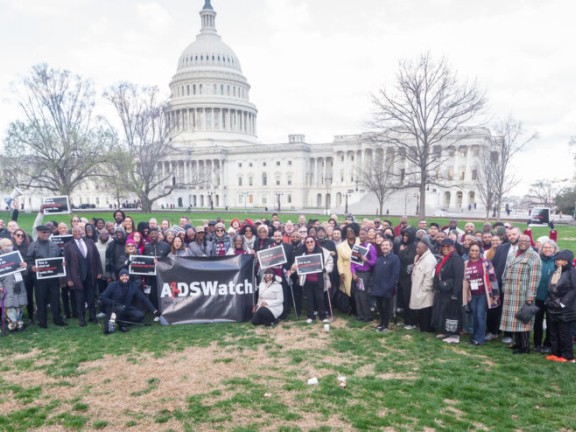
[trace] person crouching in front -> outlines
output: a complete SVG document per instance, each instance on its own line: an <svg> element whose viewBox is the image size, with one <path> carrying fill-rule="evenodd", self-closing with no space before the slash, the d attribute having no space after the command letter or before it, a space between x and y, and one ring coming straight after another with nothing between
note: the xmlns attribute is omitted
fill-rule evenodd
<svg viewBox="0 0 576 432"><path fill-rule="evenodd" d="M252 324L259 325L272 326L276 324L278 318L282 313L284 299L282 285L275 280L275 276L273 270L270 268L265 270L262 281L259 285L259 292L258 301L253 310L254 315L252 319Z"/></svg>

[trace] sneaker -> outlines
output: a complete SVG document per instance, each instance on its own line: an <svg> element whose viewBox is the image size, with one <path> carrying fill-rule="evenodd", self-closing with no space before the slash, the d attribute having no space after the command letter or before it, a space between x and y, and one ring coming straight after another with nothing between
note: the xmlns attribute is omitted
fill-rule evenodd
<svg viewBox="0 0 576 432"><path fill-rule="evenodd" d="M449 343L453 343L456 344L460 342L460 337L456 335L453 335L448 337L444 339L443 338L443 342Z"/></svg>
<svg viewBox="0 0 576 432"><path fill-rule="evenodd" d="M402 328L404 328L404 330L412 330L416 329L416 326L414 325L406 325Z"/></svg>
<svg viewBox="0 0 576 432"><path fill-rule="evenodd" d="M509 344L511 344L513 341L514 340L510 337L505 337L502 339L502 343Z"/></svg>
<svg viewBox="0 0 576 432"><path fill-rule="evenodd" d="M436 338L440 339L444 339L448 337L448 335L444 334L438 334L437 333Z"/></svg>
<svg viewBox="0 0 576 432"><path fill-rule="evenodd" d="M486 341L489 341L498 339L498 335L490 333L487 333L486 337L485 338Z"/></svg>
<svg viewBox="0 0 576 432"><path fill-rule="evenodd" d="M546 356L546 360L555 361L556 361L557 358L558 360L558 357L553 354Z"/></svg>
<svg viewBox="0 0 576 432"><path fill-rule="evenodd" d="M313 320L309 318L306 320L307 325L308 324L312 324L313 322Z"/></svg>
<svg viewBox="0 0 576 432"><path fill-rule="evenodd" d="M383 327L377 327L376 330L377 332L382 333L387 333L391 331L387 328Z"/></svg>
<svg viewBox="0 0 576 432"><path fill-rule="evenodd" d="M568 360L562 357L555 357L557 358L553 359L553 361L560 362L568 362Z"/></svg>
<svg viewBox="0 0 576 432"><path fill-rule="evenodd" d="M567 362L572 363L576 363L576 359L571 359L567 360Z"/></svg>
<svg viewBox="0 0 576 432"><path fill-rule="evenodd" d="M154 322L158 322L160 318L158 317L154 317Z"/></svg>

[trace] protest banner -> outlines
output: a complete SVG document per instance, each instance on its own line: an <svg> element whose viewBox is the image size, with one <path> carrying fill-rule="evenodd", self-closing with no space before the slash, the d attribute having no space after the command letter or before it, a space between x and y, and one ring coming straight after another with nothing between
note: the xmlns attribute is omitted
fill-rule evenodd
<svg viewBox="0 0 576 432"><path fill-rule="evenodd" d="M54 197L43 197L44 210L44 214L70 214L70 205L68 196L58 196Z"/></svg>
<svg viewBox="0 0 576 432"><path fill-rule="evenodd" d="M250 320L256 287L254 277L254 257L250 255L238 255L213 258L187 257L172 257L160 258L156 266L157 270L158 302L162 315L162 324L180 324L222 322L242 322Z"/></svg>
<svg viewBox="0 0 576 432"><path fill-rule="evenodd" d="M321 273L324 267L323 258L323 254L317 253L319 254L314 254L298 256L295 258L296 262L297 270L298 274L301 275L317 273Z"/></svg>

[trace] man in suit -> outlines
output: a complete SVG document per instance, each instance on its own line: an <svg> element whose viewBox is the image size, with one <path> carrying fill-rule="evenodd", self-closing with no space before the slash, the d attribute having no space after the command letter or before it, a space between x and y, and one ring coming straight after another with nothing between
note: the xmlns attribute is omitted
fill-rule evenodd
<svg viewBox="0 0 576 432"><path fill-rule="evenodd" d="M76 308L80 326L85 327L85 305L87 302L90 321L97 323L95 305L95 289L96 279L102 278L102 265L99 252L92 240L81 236L83 232L81 226L73 226L72 231L73 239L64 246L64 253L66 269L66 283L67 287L75 292Z"/></svg>

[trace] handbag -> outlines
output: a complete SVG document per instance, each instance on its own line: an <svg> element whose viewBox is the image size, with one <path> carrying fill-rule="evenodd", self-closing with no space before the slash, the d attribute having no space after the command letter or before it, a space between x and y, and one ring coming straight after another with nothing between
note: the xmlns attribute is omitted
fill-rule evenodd
<svg viewBox="0 0 576 432"><path fill-rule="evenodd" d="M336 289L333 298L333 303L336 307L338 309L342 312L347 314L351 314L351 301L350 297L339 289Z"/></svg>
<svg viewBox="0 0 576 432"><path fill-rule="evenodd" d="M520 321L525 324L528 324L539 310L538 306L534 304L524 304L520 310L513 316Z"/></svg>

